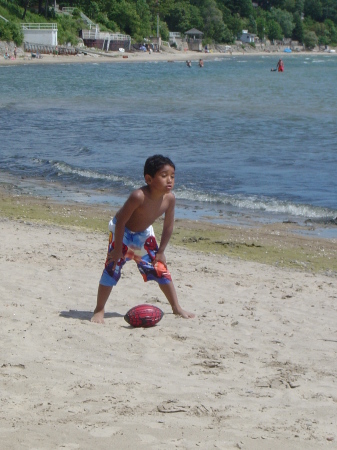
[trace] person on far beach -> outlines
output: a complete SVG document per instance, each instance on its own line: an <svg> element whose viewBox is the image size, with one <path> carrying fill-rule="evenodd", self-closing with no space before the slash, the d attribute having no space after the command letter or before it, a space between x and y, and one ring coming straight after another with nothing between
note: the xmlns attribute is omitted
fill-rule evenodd
<svg viewBox="0 0 337 450"><path fill-rule="evenodd" d="M14 57L16 60L17 54L17 48L15 45L14 50Z"/></svg>
<svg viewBox="0 0 337 450"><path fill-rule="evenodd" d="M282 60L283 59L280 59L277 64L276 69L277 67L278 72L283 72L284 70L284 64Z"/></svg>
<svg viewBox="0 0 337 450"><path fill-rule="evenodd" d="M174 186L175 174L175 165L169 158L161 155L155 155L148 158L145 163L144 170L145 185L133 191L122 207L109 223L109 245L104 269L99 284L97 295L97 303L91 322L104 323L105 305L113 288L119 281L124 264L130 260L134 260L145 282L152 280L157 282L171 306L173 313L187 319L193 318L194 314L186 311L180 306L172 279L168 269L164 252L172 234L174 223L175 196L172 191ZM156 219L164 215L163 229L159 247L156 240L152 225Z"/></svg>

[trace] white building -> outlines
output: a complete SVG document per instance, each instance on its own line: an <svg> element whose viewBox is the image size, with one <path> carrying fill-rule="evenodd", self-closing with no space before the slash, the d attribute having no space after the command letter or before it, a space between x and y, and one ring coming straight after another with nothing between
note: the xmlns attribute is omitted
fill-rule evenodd
<svg viewBox="0 0 337 450"><path fill-rule="evenodd" d="M242 30L242 33L240 38L238 39L244 43L254 43L256 35L251 33L248 33L248 30Z"/></svg>
<svg viewBox="0 0 337 450"><path fill-rule="evenodd" d="M24 34L24 42L31 44L36 44L50 46L58 46L57 39L57 23L22 23L21 27Z"/></svg>

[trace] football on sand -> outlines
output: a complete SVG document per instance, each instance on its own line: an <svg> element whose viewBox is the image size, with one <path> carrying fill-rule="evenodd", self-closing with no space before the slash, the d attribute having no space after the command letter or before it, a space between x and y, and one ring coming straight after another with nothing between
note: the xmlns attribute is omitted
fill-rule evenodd
<svg viewBox="0 0 337 450"><path fill-rule="evenodd" d="M162 318L164 314L162 310L155 306L148 304L142 304L132 308L125 314L124 318L127 323L134 327L143 327L145 328L155 326Z"/></svg>

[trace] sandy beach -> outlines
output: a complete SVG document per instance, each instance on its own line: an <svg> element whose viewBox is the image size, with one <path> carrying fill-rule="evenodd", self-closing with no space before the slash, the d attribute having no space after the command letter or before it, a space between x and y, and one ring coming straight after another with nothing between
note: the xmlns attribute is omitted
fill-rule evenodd
<svg viewBox="0 0 337 450"><path fill-rule="evenodd" d="M30 53L25 52L21 49L18 50L18 58L9 60L2 57L0 59L0 65L8 66L22 64L47 64L84 63L86 62L91 63L95 62L106 63L159 62L169 62L190 60L197 61L201 58L205 61L217 58L226 58L251 55L256 56L272 56L286 58L298 55L323 55L336 56L336 53L319 52L315 51L286 53L282 50L277 48L266 51L260 51L248 46L243 50L234 47L232 53L228 52L224 53L213 51L209 53L190 51L179 51L172 48L159 52L155 52L151 54L148 52L129 52L125 53L115 52L102 52L89 49L85 49L76 55L61 55L57 56L50 54L43 54L41 59L32 58Z"/></svg>
<svg viewBox="0 0 337 450"><path fill-rule="evenodd" d="M336 272L328 275L258 263L223 255L169 245L167 259L183 307L198 314L195 319L185 320L172 315L168 304L155 283L144 283L133 263L127 264L123 277L107 305L105 325L90 323L107 244L107 232L87 230L80 226L60 225L33 220L23 211L35 209L33 204L23 204L19 206L27 218L10 218L4 212L0 214L1 245L0 260L2 309L1 314L1 399L0 436L2 449L193 449L310 449L337 448L337 387ZM131 307L143 303L155 304L166 313L157 327L133 329L125 322L123 316ZM277 245L286 244L290 235L285 233ZM13 204L21 202L20 197L6 197ZM327 241L327 247L335 248L336 243Z"/></svg>
<svg viewBox="0 0 337 450"><path fill-rule="evenodd" d="M139 52L123 54L119 52L109 52L109 54L92 51L83 51L88 54L81 53L74 55L64 55L55 56L47 54L42 55L42 59L32 58L30 53L23 53L15 59L7 60L9 59L0 58L0 65L4 65L8 66L12 65L31 64L41 64L94 63L121 63L144 62L169 62L191 60L196 61L202 58L205 60L217 57L230 57L230 54L218 53L209 53L207 54L195 52L181 52L175 51L149 54L148 52Z"/></svg>
<svg viewBox="0 0 337 450"><path fill-rule="evenodd" d="M165 52L157 52L150 54L146 52L120 53L122 52L101 52L89 49L85 49L76 55L60 55L56 56L51 54L43 54L41 58L32 58L31 53L23 52L20 48L17 59L10 59L0 58L0 65L42 64L86 63L85 62L91 63L95 62L106 63L117 63L146 62L175 61L198 60L202 57L204 59L213 58L220 55L225 57L225 54L215 53L202 54L197 52L181 52L171 49Z"/></svg>

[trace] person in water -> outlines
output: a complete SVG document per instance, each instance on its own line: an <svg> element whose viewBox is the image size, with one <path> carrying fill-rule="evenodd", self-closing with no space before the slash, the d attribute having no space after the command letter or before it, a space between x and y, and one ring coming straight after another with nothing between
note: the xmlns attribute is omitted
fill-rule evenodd
<svg viewBox="0 0 337 450"><path fill-rule="evenodd" d="M276 69L277 67L278 72L283 72L284 70L284 64L282 60L283 59L280 59L277 64Z"/></svg>

